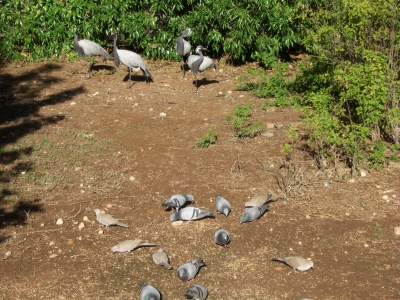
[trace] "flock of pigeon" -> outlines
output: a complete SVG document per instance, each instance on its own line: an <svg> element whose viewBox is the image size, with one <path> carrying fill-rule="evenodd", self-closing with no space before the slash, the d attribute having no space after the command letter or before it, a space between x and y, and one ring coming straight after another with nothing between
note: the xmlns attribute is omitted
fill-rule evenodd
<svg viewBox="0 0 400 300"><path fill-rule="evenodd" d="M194 75L196 83L196 93L198 93L197 73L212 67L215 69L217 68L216 64L208 57L204 57L202 52L207 49L200 45L196 48L195 52L200 55L190 55L191 47L190 43L183 38L187 37L191 35L191 29L187 28L178 39L176 43L176 51L181 57L181 67L183 71L183 77L185 77L185 71L184 62L186 62ZM147 65L139 54L132 51L120 49L117 48L117 33L110 33L113 37L113 49L114 63L116 67L119 67L121 62L128 67L129 77L128 89L131 88L130 82L131 80L131 71L133 70L137 71L141 70L146 79L147 83L154 80ZM102 56L105 62L109 56L108 52L98 44L92 41L86 39L78 40L77 32L77 28L74 28L74 44L79 56L82 57ZM91 72L95 61L92 59L89 63L88 76L91 77Z"/></svg>
<svg viewBox="0 0 400 300"><path fill-rule="evenodd" d="M194 203L194 197L189 194L176 194L168 198L162 205L175 210L170 217L171 222L180 221L184 221L188 222L208 217L215 217L214 212L209 210L191 206L183 207L188 203ZM250 201L245 203L246 208L243 215L240 219L240 223L249 222L254 222L263 215L268 208L268 203L271 201L272 195L254 196ZM192 281L196 276L202 266L207 266L200 256L194 259L178 267L177 274L179 280L186 282ZM300 271L303 272L315 267L313 262L302 257L291 256L287 257L278 257L271 259L282 262L293 268L294 272ZM116 245L111 248L111 252L121 252L128 253L135 249L145 246L157 246L140 240L125 240ZM208 295L208 291L206 287L200 284L192 284L187 290L185 294L187 299L193 299L202 300L206 299ZM106 227L114 225L128 228L128 225L120 222L112 216L103 212L99 209L94 210L98 222ZM148 283L141 285L141 290L140 294L141 300L157 300L161 299L161 294L155 287ZM228 200L218 194L216 196L216 209L218 213L224 214L227 218L231 210L231 206ZM221 247L225 247L231 241L229 232L221 227L214 234L214 241ZM167 255L161 248L153 254L153 260L156 265L164 266L168 269L172 269Z"/></svg>

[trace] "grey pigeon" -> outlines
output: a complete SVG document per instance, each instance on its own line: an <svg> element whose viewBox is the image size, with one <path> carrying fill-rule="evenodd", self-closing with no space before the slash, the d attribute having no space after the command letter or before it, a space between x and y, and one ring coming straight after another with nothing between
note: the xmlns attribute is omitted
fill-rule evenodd
<svg viewBox="0 0 400 300"><path fill-rule="evenodd" d="M260 206L270 201L272 197L272 195L270 194L266 195L264 195L256 196L252 197L251 200L245 203L245 206L248 207Z"/></svg>
<svg viewBox="0 0 400 300"><path fill-rule="evenodd" d="M120 222L109 214L103 213L99 210L101 209L95 209L94 211L96 214L97 221L108 228L110 226L115 225L124 227L128 228L129 226L125 224Z"/></svg>
<svg viewBox="0 0 400 300"><path fill-rule="evenodd" d="M170 218L171 222L179 220L183 220L188 221L200 219L206 217L215 217L213 212L211 211L200 208L192 207L186 207L174 213L170 216Z"/></svg>
<svg viewBox="0 0 400 300"><path fill-rule="evenodd" d="M160 265L158 266L163 266L170 270L173 267L169 264L169 260L166 254L163 250L164 249L160 249L155 253L154 253L152 257L155 264Z"/></svg>
<svg viewBox="0 0 400 300"><path fill-rule="evenodd" d="M125 240L116 245L111 248L112 252L124 252L128 253L137 248L145 246L155 246L155 244L148 243L144 241L138 240Z"/></svg>
<svg viewBox="0 0 400 300"><path fill-rule="evenodd" d="M252 222L256 220L263 215L268 208L269 208L267 203L266 203L261 206L256 206L245 209L244 214L240 219L240 223L248 222Z"/></svg>
<svg viewBox="0 0 400 300"><path fill-rule="evenodd" d="M162 202L162 206L166 206L175 208L178 211L186 202L190 202L192 203L194 202L194 198L192 195L188 194L176 194L169 197L163 204Z"/></svg>
<svg viewBox="0 0 400 300"><path fill-rule="evenodd" d="M182 265L177 269L177 273L178 277L181 281L191 281L197 274L201 266L206 266L205 262L203 261L201 257L199 257L189 262Z"/></svg>
<svg viewBox="0 0 400 300"><path fill-rule="evenodd" d="M276 257L271 260L283 262L289 266L293 268L294 272L297 273L297 271L303 272L309 270L310 268L314 268L314 265L312 261L305 259L301 257L291 256L287 257L284 257L280 258Z"/></svg>
<svg viewBox="0 0 400 300"><path fill-rule="evenodd" d="M141 287L140 298L142 300L160 300L161 298L160 292L153 286L152 285L148 283L144 283Z"/></svg>
<svg viewBox="0 0 400 300"><path fill-rule="evenodd" d="M208 295L208 291L206 287L202 285L198 284L194 284L190 286L186 292L185 295L187 299L197 299L202 300L206 299Z"/></svg>
<svg viewBox="0 0 400 300"><path fill-rule="evenodd" d="M215 232L214 237L214 239L217 244L222 246L226 246L230 241L230 236L228 231L224 229L219 229Z"/></svg>
<svg viewBox="0 0 400 300"><path fill-rule="evenodd" d="M224 214L224 215L228 216L229 213L231 209L231 206L228 200L227 200L219 194L217 194L216 197L216 210L220 213Z"/></svg>

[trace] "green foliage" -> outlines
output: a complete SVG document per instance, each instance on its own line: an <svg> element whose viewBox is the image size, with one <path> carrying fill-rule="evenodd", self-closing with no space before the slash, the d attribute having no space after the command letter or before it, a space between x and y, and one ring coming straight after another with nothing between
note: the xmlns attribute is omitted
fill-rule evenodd
<svg viewBox="0 0 400 300"><path fill-rule="evenodd" d="M15 59L26 58L32 60L47 57L58 57L63 54L74 57L73 50L73 28L77 26L80 39L86 38L105 46L111 47L110 31L115 31L119 33L121 47L130 47L150 58L157 59L180 60L175 51L175 45L177 38L187 26L193 29L193 35L188 38L193 46L201 44L211 50L207 53L212 56L228 55L233 61L243 62L249 59L256 59L267 63L269 57L276 57L283 51L300 43L300 35L305 29L303 6L309 1L303 0L282 1L278 0L269 1L245 0L205 0L201 1L161 0L136 1L132 0L94 0L80 1L76 0L64 1L36 0L32 1L17 0L9 1L0 8L0 33L4 33L5 37L0 39L0 51L4 57Z"/></svg>
<svg viewBox="0 0 400 300"><path fill-rule="evenodd" d="M233 116L227 116L226 119L232 123L235 134L238 138L252 137L256 136L259 132L263 125L263 122L259 121L252 123L247 123L251 115L252 107L252 103L248 103L247 105L238 105L234 107L233 112Z"/></svg>
<svg viewBox="0 0 400 300"><path fill-rule="evenodd" d="M378 142L373 143L372 148L372 152L368 157L368 168L372 169L373 168L380 168L384 166L385 160L385 152L387 148L386 144L380 141Z"/></svg>
<svg viewBox="0 0 400 300"><path fill-rule="evenodd" d="M274 63L270 63L275 72L273 75L268 75L263 69L253 70L247 70L248 75L253 78L257 78L257 82L247 82L238 85L238 88L242 90L251 91L254 96L265 98L274 98L274 102L267 99L263 104L262 107L264 109L269 106L272 105L279 107L286 107L290 106L294 104L294 98L290 97L291 82L285 78L285 74L289 66L289 63L281 63L276 61L276 58Z"/></svg>
<svg viewBox="0 0 400 300"><path fill-rule="evenodd" d="M197 147L201 148L205 148L209 147L210 144L214 144L216 142L217 138L217 134L216 125L211 125L208 129L206 134L202 137L201 138L197 138L196 145Z"/></svg>

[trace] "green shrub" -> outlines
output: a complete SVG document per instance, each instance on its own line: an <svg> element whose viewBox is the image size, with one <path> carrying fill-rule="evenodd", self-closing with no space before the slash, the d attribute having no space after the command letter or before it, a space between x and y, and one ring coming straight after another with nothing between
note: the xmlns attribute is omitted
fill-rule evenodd
<svg viewBox="0 0 400 300"><path fill-rule="evenodd" d="M238 105L234 107L233 112L233 116L227 116L226 119L232 123L235 134L238 138L252 137L256 136L259 132L263 126L263 122L259 121L252 123L248 123L249 118L251 115L252 107L252 103L248 103L247 105Z"/></svg>
<svg viewBox="0 0 400 300"><path fill-rule="evenodd" d="M214 144L216 142L217 138L217 134L216 125L211 125L208 129L206 134L202 137L201 138L197 138L196 145L197 147L202 148L206 148L210 146L210 144Z"/></svg>

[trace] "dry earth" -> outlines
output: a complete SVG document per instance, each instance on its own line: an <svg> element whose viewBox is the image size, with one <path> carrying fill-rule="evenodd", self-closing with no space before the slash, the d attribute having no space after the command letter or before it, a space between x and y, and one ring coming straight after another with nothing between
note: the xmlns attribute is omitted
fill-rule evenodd
<svg viewBox="0 0 400 300"><path fill-rule="evenodd" d="M116 70L110 65L96 64L94 78L86 79L87 62L2 63L0 78L0 185L0 262L1 270L0 299L138 299L141 283L149 282L159 289L164 299L181 299L190 284L180 282L176 275L176 267L201 255L206 263L193 282L205 285L209 291L209 299L294 299L298 297L316 299L400 299L400 239L394 235L394 227L399 226L400 164L391 164L382 172L371 172L350 182L347 170L320 172L308 153L296 151L288 162L280 151L283 144L290 142L284 132L291 127L304 134L298 112L291 109L260 109L263 100L236 89L239 75L244 75L246 66L236 67L220 63L218 71L201 73L199 95L194 94L193 74L187 72L187 79L181 78L179 63L149 62L155 81L148 86L140 75L132 77L133 87L128 91L124 66ZM215 210L215 194L220 193L231 202L233 209L228 217L221 215L180 226L171 226L169 214L160 204L174 193L189 193L194 195L196 206ZM226 118L237 104L244 104L253 102L252 119L283 126L263 130L274 135L241 140L234 138L232 127ZM272 193L277 199L260 219L253 223L238 224L246 203L251 196ZM271 257L295 255L313 259L316 269L297 274ZM156 247L141 248L128 254L111 253L110 248L124 239L141 239L156 243ZM103 235L92 211L96 208L103 209L130 226L105 229ZM217 126L218 142L206 149L196 148L195 143L213 124ZM170 256L174 271L153 265L151 255L160 247ZM231 232L232 240L228 247L220 248L213 241L213 232L222 227ZM291 196L286 200L275 179L281 173L281 182L286 183ZM297 170L294 178L287 173L284 164ZM65 222L56 226L58 217ZM86 227L77 228L82 221Z"/></svg>

